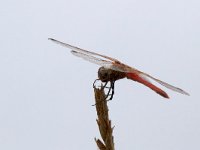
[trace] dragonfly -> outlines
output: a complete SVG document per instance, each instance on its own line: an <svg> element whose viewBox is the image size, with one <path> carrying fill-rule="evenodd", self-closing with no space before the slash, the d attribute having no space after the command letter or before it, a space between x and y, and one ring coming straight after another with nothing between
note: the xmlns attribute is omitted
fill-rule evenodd
<svg viewBox="0 0 200 150"><path fill-rule="evenodd" d="M50 38L48 39L67 48L71 49L71 53L76 56L84 59L85 60L98 65L101 66L98 71L98 79L96 79L94 83L98 80L103 81L101 82L105 83L103 87L105 88L108 83L110 83L110 87L107 96L110 95L109 101L113 98L114 92L114 87L115 81L125 78L135 81L142 84L146 86L158 94L165 98L169 98L168 94L163 90L151 82L149 79L153 80L163 86L173 91L189 96L189 93L188 93L180 88L176 87L158 79L146 73L129 66L125 64L114 58L94 52L83 49L80 48L54 39Z"/></svg>

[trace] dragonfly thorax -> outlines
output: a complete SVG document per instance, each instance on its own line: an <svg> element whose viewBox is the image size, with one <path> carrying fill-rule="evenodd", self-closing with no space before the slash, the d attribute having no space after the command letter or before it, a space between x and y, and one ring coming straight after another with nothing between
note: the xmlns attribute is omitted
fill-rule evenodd
<svg viewBox="0 0 200 150"><path fill-rule="evenodd" d="M100 67L98 71L98 77L102 82L115 81L126 77L126 74L123 72L117 71L103 67Z"/></svg>

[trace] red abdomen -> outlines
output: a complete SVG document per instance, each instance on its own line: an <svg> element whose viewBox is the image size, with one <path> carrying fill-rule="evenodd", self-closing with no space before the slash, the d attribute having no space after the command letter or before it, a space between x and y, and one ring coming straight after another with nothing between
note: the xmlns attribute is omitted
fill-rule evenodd
<svg viewBox="0 0 200 150"><path fill-rule="evenodd" d="M148 87L157 93L165 98L169 98L169 97L166 92L165 92L161 89L154 85L152 83L140 76L140 74L132 73L127 73L126 76L127 78L132 80L135 81L136 81Z"/></svg>

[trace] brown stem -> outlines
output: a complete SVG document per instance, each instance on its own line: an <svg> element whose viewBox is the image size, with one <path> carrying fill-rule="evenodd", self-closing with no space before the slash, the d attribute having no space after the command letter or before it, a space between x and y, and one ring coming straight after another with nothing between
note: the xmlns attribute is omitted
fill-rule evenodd
<svg viewBox="0 0 200 150"><path fill-rule="evenodd" d="M108 109L106 98L103 87L102 87L99 89L98 89L94 87L96 109L97 113L97 121L96 119L99 128L100 134L103 140L103 142L99 139L95 139L97 145L100 150L114 150L114 138L112 134L113 130L113 127L111 127L111 120L109 120Z"/></svg>

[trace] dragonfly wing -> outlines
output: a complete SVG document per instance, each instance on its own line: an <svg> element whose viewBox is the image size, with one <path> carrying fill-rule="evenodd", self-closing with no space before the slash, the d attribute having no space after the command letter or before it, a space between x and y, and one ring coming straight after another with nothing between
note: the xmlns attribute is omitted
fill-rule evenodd
<svg viewBox="0 0 200 150"><path fill-rule="evenodd" d="M155 78L145 73L140 72L140 75L141 73L143 77L144 76L151 78L149 79L152 79L163 86L169 89L179 93L184 94L190 96L188 95L190 94L185 91L179 88L169 84L165 82Z"/></svg>
<svg viewBox="0 0 200 150"><path fill-rule="evenodd" d="M98 58L95 57L91 55L85 54L87 53L83 53L76 51L72 50L71 53L76 56L79 57L83 58L83 59L98 65L102 66L106 68L111 68L112 64L112 62Z"/></svg>
<svg viewBox="0 0 200 150"><path fill-rule="evenodd" d="M103 55L93 52L79 48L75 46L73 46L69 44L62 42L59 41L51 38L48 39L54 42L70 49L74 51L81 52L79 53L84 53L88 55L93 55L105 58L106 59L116 62L119 62L117 59L113 58Z"/></svg>

